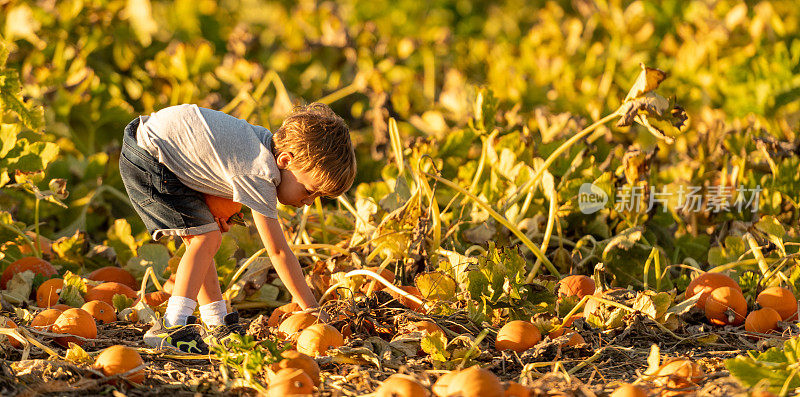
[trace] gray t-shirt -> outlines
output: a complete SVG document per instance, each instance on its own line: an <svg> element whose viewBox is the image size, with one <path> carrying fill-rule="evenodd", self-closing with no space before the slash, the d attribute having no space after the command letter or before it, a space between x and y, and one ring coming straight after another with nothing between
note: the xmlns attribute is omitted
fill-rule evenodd
<svg viewBox="0 0 800 397"><path fill-rule="evenodd" d="M190 104L184 104L165 108L148 116L142 116L137 136L137 144L146 150L174 173L185 185L199 192L232 199L265 216L277 219L277 186L280 182L280 174L272 150L272 133L265 128L253 125L224 113Z"/></svg>

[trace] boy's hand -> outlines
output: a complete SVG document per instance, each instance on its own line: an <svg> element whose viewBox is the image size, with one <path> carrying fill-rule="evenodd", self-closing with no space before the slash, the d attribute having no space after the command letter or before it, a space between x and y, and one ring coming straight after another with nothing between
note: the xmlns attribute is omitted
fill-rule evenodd
<svg viewBox="0 0 800 397"><path fill-rule="evenodd" d="M229 231L231 226L230 223L226 220L222 218L215 218L216 221L221 231L221 232L225 232Z"/></svg>

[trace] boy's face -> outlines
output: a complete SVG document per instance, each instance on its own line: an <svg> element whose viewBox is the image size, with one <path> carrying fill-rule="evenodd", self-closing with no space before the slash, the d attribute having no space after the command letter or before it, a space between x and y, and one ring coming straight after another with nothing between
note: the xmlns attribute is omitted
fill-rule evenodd
<svg viewBox="0 0 800 397"><path fill-rule="evenodd" d="M276 158L281 177L281 181L277 188L277 197L280 203L296 207L301 207L312 204L318 195L317 183L311 177L310 173L291 168L291 154L287 153L283 153Z"/></svg>

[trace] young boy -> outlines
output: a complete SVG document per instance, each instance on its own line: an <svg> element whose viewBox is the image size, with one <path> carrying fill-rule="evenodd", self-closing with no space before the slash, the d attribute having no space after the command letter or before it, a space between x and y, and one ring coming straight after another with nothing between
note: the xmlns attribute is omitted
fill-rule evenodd
<svg viewBox="0 0 800 397"><path fill-rule="evenodd" d="M260 237L279 276L295 300L303 309L317 307L316 299L305 281L299 262L288 246L277 218L277 202L297 207L310 204L319 196L335 197L349 189L355 178L355 157L347 125L327 105L315 103L295 109L273 136L270 131L221 112L190 105L173 106L133 120L125 129L119 166L122 179L133 206L155 240L166 235L180 236L187 248L179 263L173 290L164 317L144 335L145 342L154 348L169 347L185 352L203 354L208 352L208 343L220 343L232 333L243 333L236 312L228 313L223 299L213 258L220 245L221 233L230 229L225 219L214 218L204 200L203 193L228 198L250 208ZM201 319L210 332L205 332L192 315L198 303Z"/></svg>

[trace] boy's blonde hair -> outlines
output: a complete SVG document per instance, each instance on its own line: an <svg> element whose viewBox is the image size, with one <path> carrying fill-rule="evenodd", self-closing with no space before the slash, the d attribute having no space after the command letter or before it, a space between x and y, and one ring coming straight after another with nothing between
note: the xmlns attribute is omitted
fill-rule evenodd
<svg viewBox="0 0 800 397"><path fill-rule="evenodd" d="M286 118L273 136L273 151L276 157L281 153L288 152L293 155L292 163L296 169L306 172L319 184L319 192L322 196L333 197L341 195L351 187L355 179L356 161L348 127L342 118L335 114L325 103L312 103L306 106L296 107L290 115Z"/></svg>

